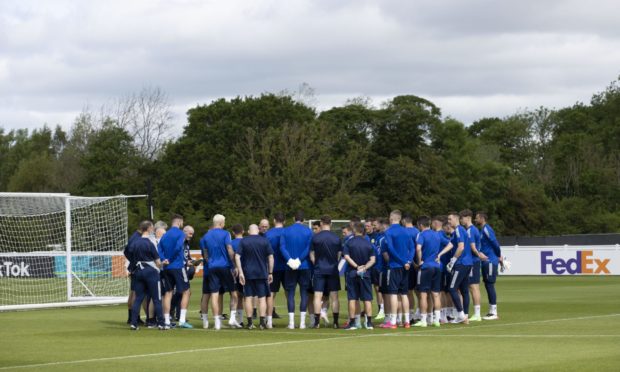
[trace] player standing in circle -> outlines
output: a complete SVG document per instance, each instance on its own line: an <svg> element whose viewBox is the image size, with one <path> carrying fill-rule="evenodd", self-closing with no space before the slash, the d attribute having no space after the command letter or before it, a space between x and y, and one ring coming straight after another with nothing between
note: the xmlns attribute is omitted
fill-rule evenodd
<svg viewBox="0 0 620 372"><path fill-rule="evenodd" d="M481 251L489 258L482 266L482 274L483 280L488 297L489 307L489 312L482 318L485 320L495 320L499 319L497 312L497 297L495 288L495 284L498 273L499 265L503 265L500 245L496 238L494 231L491 226L487 223L488 217L485 212L480 211L476 215L476 224L480 225L481 245Z"/></svg>

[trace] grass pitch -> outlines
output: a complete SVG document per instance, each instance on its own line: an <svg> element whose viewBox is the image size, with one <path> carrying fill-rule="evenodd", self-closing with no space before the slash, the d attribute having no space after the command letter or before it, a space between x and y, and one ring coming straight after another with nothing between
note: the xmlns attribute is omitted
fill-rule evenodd
<svg viewBox="0 0 620 372"><path fill-rule="evenodd" d="M491 371L527 370L556 371L573 370L620 371L620 277L502 277L497 281L500 320L464 325L445 325L440 328L348 331L323 328L316 330L286 330L286 319L276 320L273 330L203 330L197 313L199 300L200 279L193 282L194 294L189 312L193 330L177 329L165 332L143 328L132 333L126 324L126 306L104 306L0 313L0 370L173 370L182 368L228 370L370 370L468 370ZM277 299L278 311L285 315L285 300L282 291ZM488 309L483 300L482 313ZM341 306L345 304L342 291Z"/></svg>

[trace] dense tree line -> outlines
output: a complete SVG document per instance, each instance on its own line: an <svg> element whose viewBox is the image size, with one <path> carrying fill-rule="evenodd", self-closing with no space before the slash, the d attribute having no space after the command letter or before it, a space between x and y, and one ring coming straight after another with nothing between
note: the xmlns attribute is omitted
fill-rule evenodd
<svg viewBox="0 0 620 372"><path fill-rule="evenodd" d="M497 231L505 235L528 235L620 232L620 86L617 80L588 103L556 110L544 108L521 112L505 118L482 118L468 127L453 118L442 118L440 108L427 100L413 95L397 96L377 109L358 99L320 113L289 94L272 94L228 100L222 99L188 110L188 123L173 141L162 142L168 111L143 105L139 99L116 107L123 109L96 118L87 112L79 116L68 133L58 127L51 129L0 131L0 191L49 192L60 191L83 195L143 194L151 182L157 216L165 219L171 211L180 212L202 232L208 225L210 216L217 212L225 214L230 221L251 222L280 210L290 213L302 208L309 217L327 213L336 218L385 215L395 207L415 214L437 214L465 208L487 211ZM132 210L134 219L147 213L144 200Z"/></svg>

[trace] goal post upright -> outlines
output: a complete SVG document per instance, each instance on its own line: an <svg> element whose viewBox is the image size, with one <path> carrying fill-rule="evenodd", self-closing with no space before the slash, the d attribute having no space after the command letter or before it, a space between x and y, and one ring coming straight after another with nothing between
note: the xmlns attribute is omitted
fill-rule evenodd
<svg viewBox="0 0 620 372"><path fill-rule="evenodd" d="M72 245L71 234L71 199L67 196L65 199L65 235L66 233L65 242L66 255L65 264L66 271L67 289L67 301L71 301L72 295L72 266L71 249Z"/></svg>

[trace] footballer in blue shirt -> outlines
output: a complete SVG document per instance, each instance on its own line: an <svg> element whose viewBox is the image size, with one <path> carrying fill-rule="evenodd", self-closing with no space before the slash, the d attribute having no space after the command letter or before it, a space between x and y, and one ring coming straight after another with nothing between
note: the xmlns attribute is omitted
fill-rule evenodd
<svg viewBox="0 0 620 372"><path fill-rule="evenodd" d="M447 265L447 269L451 273L450 286L450 294L459 316L452 323L461 323L468 324L469 322L467 314L469 305L469 299L468 280L472 265L471 246L467 238L466 230L460 224L458 212L450 212L448 215L448 222L453 231L451 235L451 243L456 249L452 257ZM443 255L448 253L453 248L446 246L439 254L440 261ZM461 295L463 299L461 302Z"/></svg>
<svg viewBox="0 0 620 372"><path fill-rule="evenodd" d="M220 292L220 287L231 294L230 308L236 308L237 300L236 291L234 291L234 277L237 272L233 268L234 253L230 233L224 229L225 223L225 217L220 214L216 214L213 218L213 228L206 233L200 241L200 245L208 272L208 276L207 280L208 286L206 289L210 294L216 331L221 329L222 311L219 304ZM230 327L241 328L240 324L236 320L236 314L232 312L229 322Z"/></svg>
<svg viewBox="0 0 620 372"><path fill-rule="evenodd" d="M270 296L267 300L267 328L271 328L273 319L276 318L276 319L280 318L275 309L275 298L281 286L284 287L284 274L287 266L280 250L280 239L284 230L285 217L283 212L278 212L274 214L274 227L268 230L265 235L269 241L274 252L274 258L273 279L270 285Z"/></svg>
<svg viewBox="0 0 620 372"><path fill-rule="evenodd" d="M249 235L241 240L235 255L236 264L239 274L239 280L243 287L245 299L245 308L247 316L247 329L254 329L252 313L255 300L257 302L260 321L259 326L261 330L267 328L266 321L266 297L270 295L269 285L273 278L272 273L274 261L273 255L273 251L268 239L259 235L259 227L254 224L249 226L248 233Z"/></svg>
<svg viewBox="0 0 620 372"><path fill-rule="evenodd" d="M498 273L499 265L503 265L500 245L491 226L487 224L488 217L485 212L480 211L476 213L476 224L480 226L481 244L481 251L489 258L482 266L482 275L486 291L487 291L489 306L489 312L482 318L485 320L499 320L497 312L497 297L495 288L495 284Z"/></svg>
<svg viewBox="0 0 620 372"><path fill-rule="evenodd" d="M480 252L480 235L479 231L472 223L473 214L471 210L465 209L459 213L461 224L466 228L467 236L472 252L472 269L468 280L470 293L474 304L474 315L469 317L469 321L481 321L480 306L480 289L479 287L481 271L481 260L486 262L487 258L483 253Z"/></svg>
<svg viewBox="0 0 620 372"><path fill-rule="evenodd" d="M171 227L161 238L158 245L158 252L163 265L163 275L165 286L165 293L163 303L163 307L164 317L166 325L170 325L170 313L172 296L174 290L182 294L179 324L180 328L193 328L193 326L186 321L187 309L189 302L189 279L187 273L185 264L184 245L186 236L182 230L183 226L183 217L177 214L172 216Z"/></svg>
<svg viewBox="0 0 620 372"><path fill-rule="evenodd" d="M315 313L313 328L319 328L320 314L318 311L321 307L323 296L328 294L332 303L333 319L333 328L339 328L339 307L338 292L341 288L338 267L342 251L342 245L339 237L331 231L331 217L326 215L321 217L320 222L320 231L312 237L310 253L310 259L314 266L314 277L313 281L314 293L314 309Z"/></svg>
<svg viewBox="0 0 620 372"><path fill-rule="evenodd" d="M343 249L343 255L348 264L345 279L347 286L347 295L350 318L348 324L344 329L353 330L357 329L356 319L350 315L356 314L356 307L359 300L364 303L365 316L364 327L367 329L373 329L372 320L372 286L370 278L370 270L375 262L375 253L371 243L364 236L364 225L360 222L354 222L352 225L355 236L349 240Z"/></svg>
<svg viewBox="0 0 620 372"><path fill-rule="evenodd" d="M419 306L420 296L420 291L417 289L418 267L414 264L409 271L409 275L408 292L407 296L409 301L409 308L402 308L403 312L409 312L410 319L420 319L420 310ZM414 251L415 249L415 242L417 237L420 232L414 225L412 215L408 213L404 213L402 220L403 224L406 230L411 237L414 243ZM416 256L414 253L414 263L418 263ZM418 302L418 307L415 306L415 298Z"/></svg>
<svg viewBox="0 0 620 372"><path fill-rule="evenodd" d="M295 223L285 228L280 240L280 251L288 267L285 272L284 285L287 292L287 304L289 316L289 324L287 328L294 329L295 293L296 287L299 286L300 292L300 329L306 329L305 318L308 305L308 289L310 285L311 279L309 256L312 234L311 229L304 224L304 213L300 211L295 214Z"/></svg>
<svg viewBox="0 0 620 372"><path fill-rule="evenodd" d="M237 294L237 303L236 308L230 308L231 314L234 312L236 313L235 318L236 322L238 322L240 326L242 326L244 303L243 299L244 295L243 286L238 279L239 278L234 277L235 282L234 285L234 290ZM238 252L240 244L243 238L244 232L243 226L240 224L236 224L231 227L233 238L231 244L236 255L237 251ZM260 226L259 228L259 236L260 234Z"/></svg>
<svg viewBox="0 0 620 372"><path fill-rule="evenodd" d="M390 328L396 328L396 321L398 305L398 298L400 297L403 309L409 309L409 302L407 297L409 280L409 271L412 265L413 257L415 250L413 240L404 227L400 225L402 215L399 210L395 210L390 213L390 226L385 233L389 261L388 265L386 294L390 302L389 324ZM404 327L409 329L410 325L410 321L409 313L406 311Z"/></svg>
<svg viewBox="0 0 620 372"><path fill-rule="evenodd" d="M451 244L446 237L438 234L430 228L431 221L429 217L425 216L421 216L417 222L422 232L417 235L416 242L416 252L418 269L417 280L420 297L420 302L421 320L413 325L417 327L426 327L429 315L428 296L429 290L433 295L434 315L432 325L436 327L440 327L440 314L441 302L440 298L441 282L441 276L440 261L438 256L441 245L446 249L451 249Z"/></svg>

